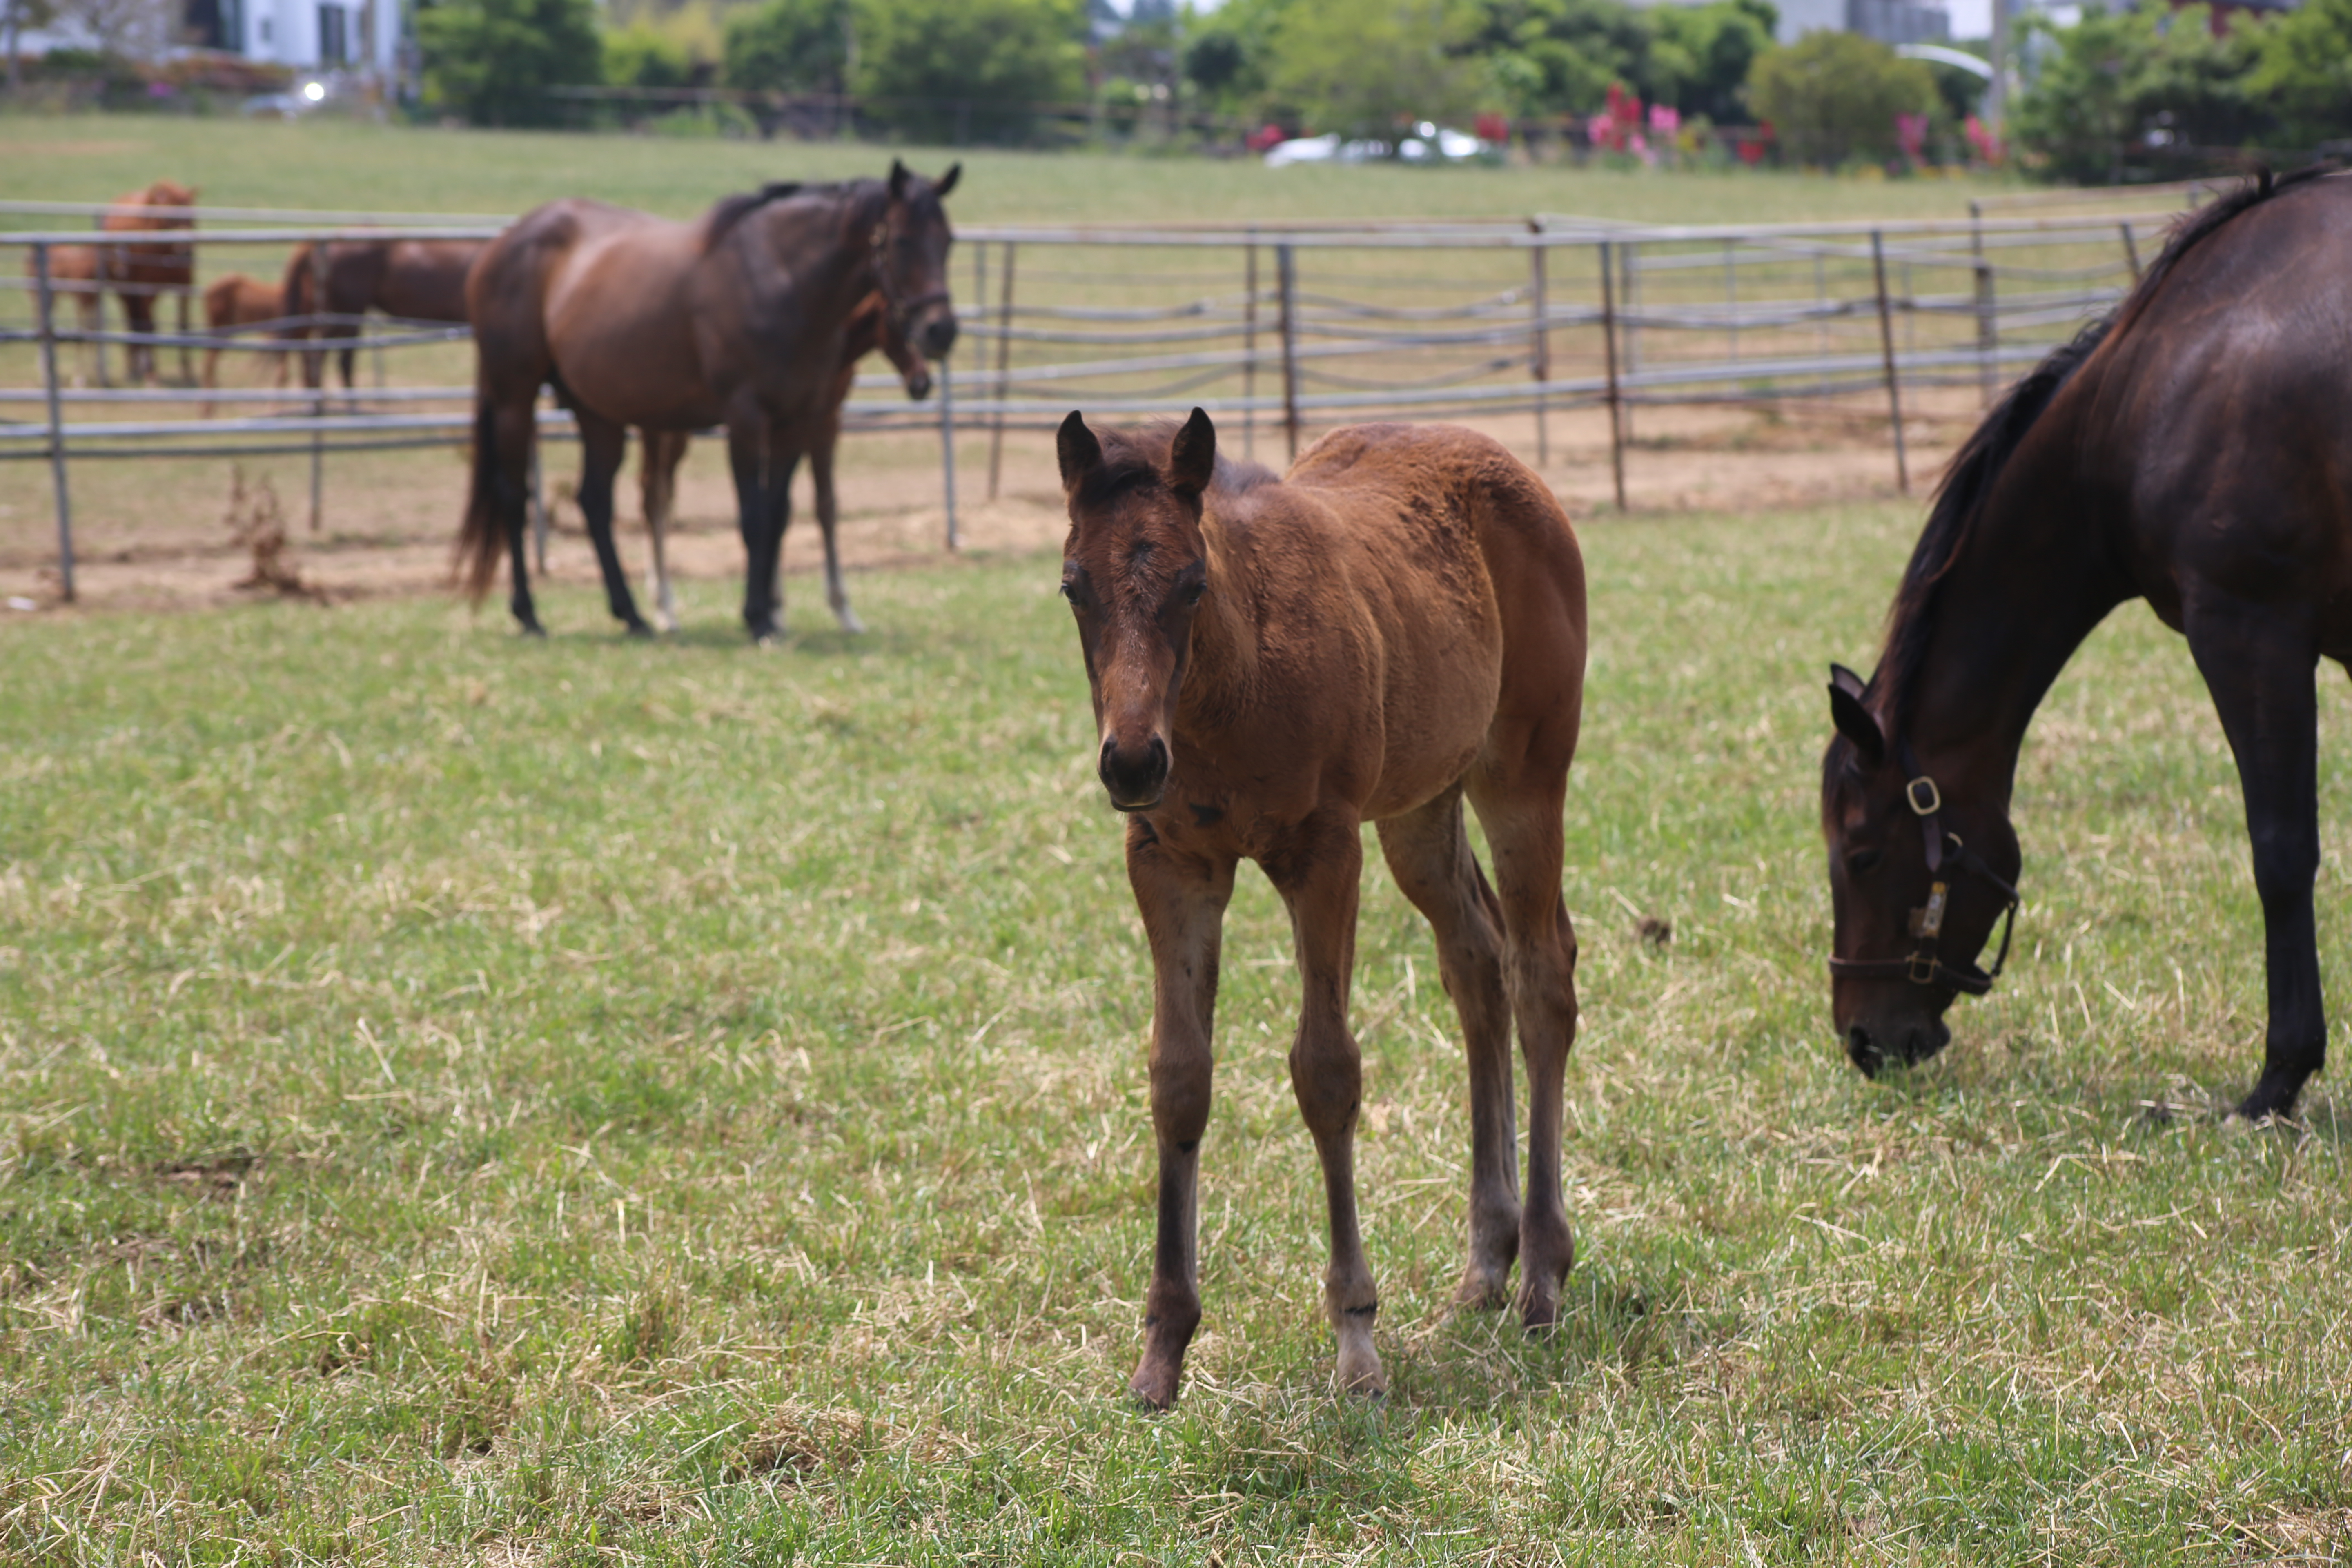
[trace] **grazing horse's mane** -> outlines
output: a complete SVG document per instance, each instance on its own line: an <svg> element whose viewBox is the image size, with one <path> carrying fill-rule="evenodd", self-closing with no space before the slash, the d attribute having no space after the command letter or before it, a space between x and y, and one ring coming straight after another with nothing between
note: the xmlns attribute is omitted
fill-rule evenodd
<svg viewBox="0 0 2352 1568"><path fill-rule="evenodd" d="M1885 693L1890 704L1884 721L1890 739L1906 731L1918 675L1936 626L1938 593L2006 463L2057 394L2104 342L2134 326L2175 266L2191 247L2233 218L2279 192L2335 171L2323 163L2275 179L2263 168L2250 181L2175 222L2161 251L2121 303L2046 357L2000 400L1954 456L1937 490L1929 518L1911 557L1889 616L1885 650L1872 684Z"/></svg>
<svg viewBox="0 0 2352 1568"><path fill-rule="evenodd" d="M1160 419L1129 428L1099 428L1095 432L1101 447L1103 461L1084 479L1080 497L1082 504L1101 504L1133 488L1156 481L1169 464L1174 438L1181 426L1172 419ZM1218 453L1210 489L1228 498L1236 498L1262 486L1280 482L1278 474L1252 460L1232 458Z"/></svg>

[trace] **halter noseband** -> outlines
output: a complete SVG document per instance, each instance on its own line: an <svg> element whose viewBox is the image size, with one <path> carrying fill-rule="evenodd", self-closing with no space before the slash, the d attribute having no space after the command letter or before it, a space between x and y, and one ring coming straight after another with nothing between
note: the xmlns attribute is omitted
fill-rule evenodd
<svg viewBox="0 0 2352 1568"><path fill-rule="evenodd" d="M951 292L944 286L902 300L895 291L887 256L891 237L891 225L887 205L884 216L876 225L871 234L869 260L877 291L883 296L890 333L903 342L907 327L915 311L932 304L951 302Z"/></svg>
<svg viewBox="0 0 2352 1568"><path fill-rule="evenodd" d="M1934 780L1920 771L1906 741L1899 748L1898 760L1909 780L1905 786L1905 801L1921 823L1931 886L1927 904L1910 911L1909 927L1916 944L1910 954L1901 959L1849 960L1832 954L1827 962L1833 976L1855 979L1903 979L1922 986L1941 985L1969 995L1986 995L2006 963L2021 900L2017 889L1990 868L1979 855L1941 824L1942 796ZM1999 951L1990 970L1979 970L1971 958L1948 963L1937 951L1948 903L1949 883L1940 875L1948 863L1986 881L2006 900L2003 932Z"/></svg>

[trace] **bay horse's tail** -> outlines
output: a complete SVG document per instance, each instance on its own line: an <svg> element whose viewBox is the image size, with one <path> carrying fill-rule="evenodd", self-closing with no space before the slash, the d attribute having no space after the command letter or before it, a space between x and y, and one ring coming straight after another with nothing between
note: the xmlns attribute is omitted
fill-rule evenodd
<svg viewBox="0 0 2352 1568"><path fill-rule="evenodd" d="M494 584L507 540L497 500L498 474L495 413L488 395L478 392L468 500L453 555L452 574L461 582L471 602L478 606Z"/></svg>

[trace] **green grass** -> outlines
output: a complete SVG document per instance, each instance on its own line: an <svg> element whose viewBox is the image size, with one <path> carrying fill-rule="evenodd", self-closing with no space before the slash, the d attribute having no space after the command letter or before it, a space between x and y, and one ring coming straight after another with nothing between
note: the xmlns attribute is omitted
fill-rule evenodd
<svg viewBox="0 0 2352 1568"><path fill-rule="evenodd" d="M1992 179L1859 180L1769 173L1705 174L1580 171L1573 168L1426 170L1381 166L1267 170L1258 161L799 142L682 142L666 138L383 127L326 121L289 124L132 115L49 117L0 114L0 196L97 202L164 176L197 184L206 204L512 214L557 196L586 194L678 216L699 211L719 195L773 179L881 174L894 152L929 173L960 158L967 173L950 205L959 223L1213 219L1496 217L1548 211L1664 222L1767 221L1870 217L1964 217L1969 197L2012 185Z"/></svg>
<svg viewBox="0 0 2352 1568"><path fill-rule="evenodd" d="M1151 1417L1124 1401L1149 1256L1148 972L1109 816L1088 773L1087 695L1050 559L979 561L863 580L864 639L813 633L764 658L740 646L723 584L688 585L689 632L656 647L617 640L586 594L554 595L544 646L431 600L0 625L0 1558L13 1563L733 1562L2226 1563L2331 1554L2352 1527L2343 1237L2352 1205L2332 1078L2315 1083L2301 1126L2257 1131L2217 1115L2258 1065L2261 942L2231 766L2182 645L2136 607L2102 631L2053 692L2020 772L2028 903L2012 973L1937 1064L1877 1085L1845 1068L1826 1026L1826 904L1813 813L1825 660L1864 662L1916 514L1869 507L1777 516L1605 522L1588 529L1595 633L1588 739L1572 784L1568 895L1583 936L1584 1032L1570 1069L1568 1168L1580 1255L1555 1337L1444 1308L1459 1260L1466 1144L1458 1047L1423 931L1380 870L1368 871L1354 1016L1369 1062L1362 1184L1392 1396L1378 1406L1335 1399L1313 1283L1324 1259L1317 1176L1281 1066L1295 1003L1280 909L1254 874L1234 900L1202 1207L1206 1323L1180 1410ZM2352 785L2326 768L2325 963L2347 974L2341 870ZM1673 921L1664 952L1635 940L1633 910Z"/></svg>

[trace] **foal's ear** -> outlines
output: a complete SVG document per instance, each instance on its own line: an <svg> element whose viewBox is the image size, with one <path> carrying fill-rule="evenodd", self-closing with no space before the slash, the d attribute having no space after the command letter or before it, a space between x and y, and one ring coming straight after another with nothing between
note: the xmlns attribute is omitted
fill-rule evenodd
<svg viewBox="0 0 2352 1568"><path fill-rule="evenodd" d="M1207 488L1213 476L1215 459L1216 435L1213 422L1204 410L1196 406L1174 438L1171 450L1170 475L1171 487L1181 495L1198 496Z"/></svg>
<svg viewBox="0 0 2352 1568"><path fill-rule="evenodd" d="M1061 477L1066 489L1075 489L1078 482L1102 461L1102 452L1098 440L1086 424L1080 411L1073 410L1059 427L1056 445Z"/></svg>
<svg viewBox="0 0 2352 1568"><path fill-rule="evenodd" d="M887 181L888 194L893 200L903 199L909 172L899 159L894 157Z"/></svg>
<svg viewBox="0 0 2352 1568"><path fill-rule="evenodd" d="M1828 689L1835 728L1853 744L1865 764L1874 768L1884 761L1886 749L1885 736L1877 720L1864 704L1859 690L1850 690L1834 677ZM1841 671L1845 675L1851 678L1851 671Z"/></svg>
<svg viewBox="0 0 2352 1568"><path fill-rule="evenodd" d="M961 162L950 165L947 172L934 184L933 192L935 197L942 200L950 195L959 181L961 173Z"/></svg>

